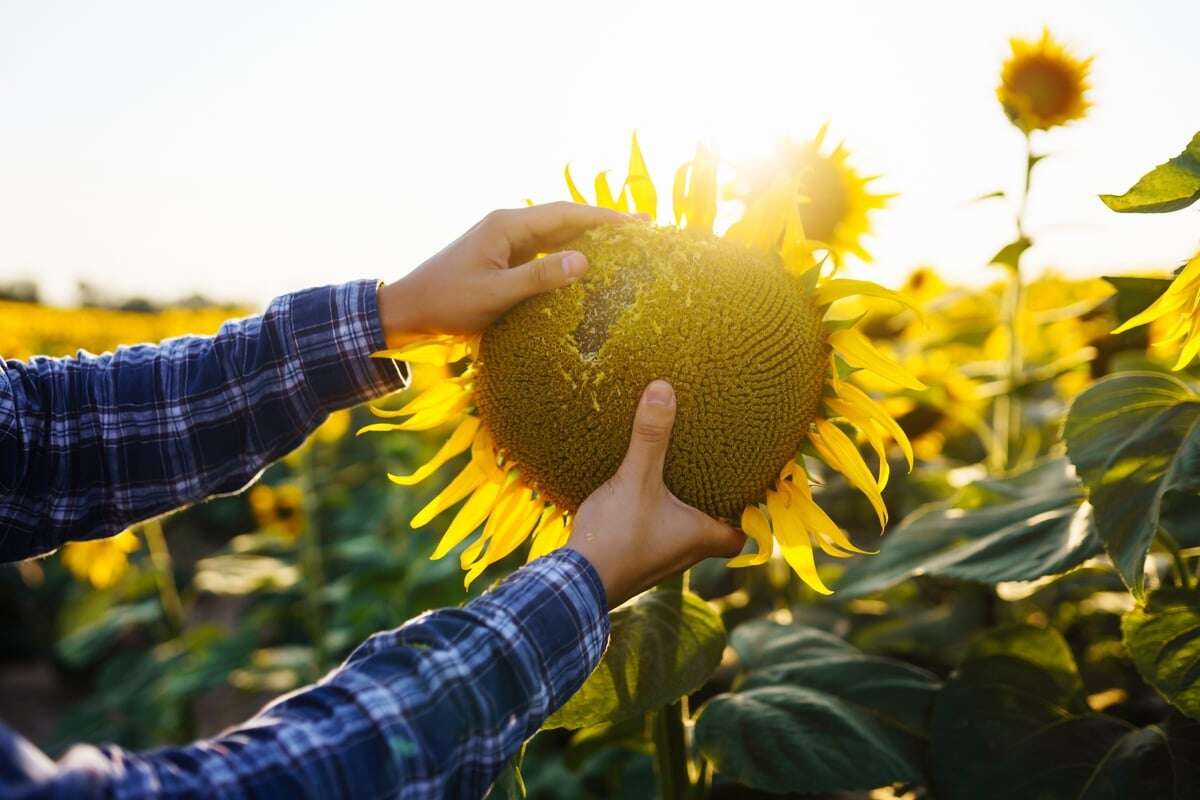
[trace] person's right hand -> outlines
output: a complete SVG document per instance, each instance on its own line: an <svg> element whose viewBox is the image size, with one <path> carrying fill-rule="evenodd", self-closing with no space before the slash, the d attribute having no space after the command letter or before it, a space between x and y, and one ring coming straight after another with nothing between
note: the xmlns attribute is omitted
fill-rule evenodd
<svg viewBox="0 0 1200 800"><path fill-rule="evenodd" d="M574 517L573 531L566 545L584 555L598 572L605 588L610 609L710 556L732 557L740 553L746 537L741 532L680 501L664 485L662 472L676 410L675 394L669 383L658 379L649 385L640 399L633 426L632 439L625 458L614 476L585 500Z"/></svg>

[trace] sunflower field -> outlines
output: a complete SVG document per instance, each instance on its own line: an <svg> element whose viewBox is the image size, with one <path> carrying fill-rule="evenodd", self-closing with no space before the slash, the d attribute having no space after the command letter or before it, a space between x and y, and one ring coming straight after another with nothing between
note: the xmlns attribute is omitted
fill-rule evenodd
<svg viewBox="0 0 1200 800"><path fill-rule="evenodd" d="M580 283L519 305L478 338L424 337L381 355L412 364L412 386L373 407L338 413L247 491L0 571L0 716L55 756L76 741L114 741L133 749L191 740L245 719L271 698L317 679L365 638L428 609L461 604L527 561L565 545L578 504L621 463L635 398L651 378L670 378L680 405L664 478L679 498L740 527L751 541L733 561L710 560L613 611L611 642L600 667L507 768L491 792L497 798L1063 798L1200 797L1200 257L1186 251L1159 273L1071 278L1022 266L1039 233L1026 225L1027 200L1037 194L1044 131L1088 123L1090 63L1046 33L1014 41L998 76L997 100L1010 123L1020 194L979 198L1012 206L1011 240L985 265L995 280L980 289L955 285L925 266L891 289L871 281L867 236L892 199L823 128L756 163L731 165L702 145L666 186L655 186L635 134L622 184L602 173L582 189L568 166L563 192L574 201L641 213L649 220L591 232L575 244L594 266ZM20 359L212 331L239 309L76 310L0 301L0 355ZM1145 152L1145 176L1098 199L1115 213L1181 213L1200 198L1200 131L1178 154Z"/></svg>

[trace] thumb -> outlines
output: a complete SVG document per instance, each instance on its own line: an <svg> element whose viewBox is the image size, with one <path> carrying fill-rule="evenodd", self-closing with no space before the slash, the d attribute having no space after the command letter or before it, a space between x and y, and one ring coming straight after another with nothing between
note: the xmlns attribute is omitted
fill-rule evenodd
<svg viewBox="0 0 1200 800"><path fill-rule="evenodd" d="M569 285L583 275L588 265L586 257L578 251L564 251L539 257L521 265L500 271L497 275L505 298L510 305L532 296Z"/></svg>
<svg viewBox="0 0 1200 800"><path fill-rule="evenodd" d="M662 380L654 380L643 392L634 419L630 445L620 470L638 480L661 480L664 463L676 411L676 401L674 391L670 384Z"/></svg>

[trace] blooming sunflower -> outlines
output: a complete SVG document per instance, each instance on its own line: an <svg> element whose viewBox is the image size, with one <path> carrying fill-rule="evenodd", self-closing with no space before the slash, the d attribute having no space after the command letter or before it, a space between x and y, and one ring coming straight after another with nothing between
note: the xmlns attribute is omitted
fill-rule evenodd
<svg viewBox="0 0 1200 800"><path fill-rule="evenodd" d="M62 562L78 580L88 580L95 589L103 589L114 585L125 573L128 567L128 554L137 550L140 545L139 539L132 531L126 530L112 537L101 539L68 543L63 549L61 555Z"/></svg>
<svg viewBox="0 0 1200 800"><path fill-rule="evenodd" d="M790 191L761 191L746 204L744 216L720 238L711 233L716 207L715 161L701 148L675 175L674 208L677 226L636 223L593 229L571 245L589 257L589 270L578 283L520 304L477 337L431 336L377 355L420 363L469 362L395 411L375 409L376 415L404 420L372 424L361 431L416 431L455 425L433 458L410 475L388 475L405 487L427 479L457 455L470 455L455 477L410 522L419 529L453 506L459 506L432 555L440 559L483 527L459 557L469 583L528 539L530 560L566 544L578 504L614 472L623 455L640 391L653 378L665 378L675 386L679 411L663 477L679 498L711 514L740 524L758 550L732 559L730 566L762 564L778 542L784 559L809 586L829 594L816 571L814 548L839 558L862 552L814 501L805 455L841 473L870 500L882 527L888 519L881 492L889 477L886 444L898 443L911 467L913 455L907 437L880 404L850 380L861 369L903 386L924 388L897 363L879 352L850 320L829 319L827 311L841 297L863 295L909 301L870 282L824 278L802 231L801 208ZM598 204L656 215L657 196L635 138L627 180L614 195L603 172L596 180ZM877 454L873 473L854 442L856 435ZM569 191L578 202L584 199L567 172Z"/></svg>
<svg viewBox="0 0 1200 800"><path fill-rule="evenodd" d="M1189 261L1161 296L1147 308L1124 323L1114 330L1115 334L1165 318L1169 320L1162 334L1156 337L1154 346L1163 347L1178 343L1181 349L1172 370L1180 370L1189 364L1200 352L1200 253ZM1172 321L1168 315L1176 315Z"/></svg>
<svg viewBox="0 0 1200 800"><path fill-rule="evenodd" d="M1011 54L1004 63L997 95L1007 115L1014 124L1027 134L1035 130L1045 130L1083 118L1090 106L1086 93L1089 87L1088 74L1092 58L1081 59L1074 56L1059 42L1052 38L1048 29L1044 29L1041 38L1035 41L1010 38Z"/></svg>
<svg viewBox="0 0 1200 800"><path fill-rule="evenodd" d="M864 176L849 163L850 152L840 143L829 152L824 152L828 125L823 125L811 140L800 142L785 141L771 160L745 168L731 194L751 206L764 195L791 194L797 204L804 236L813 248L826 250L835 266L839 266L848 253L868 262L872 259L861 241L869 230L869 213L882 207L895 195L872 193L868 187L879 176Z"/></svg>

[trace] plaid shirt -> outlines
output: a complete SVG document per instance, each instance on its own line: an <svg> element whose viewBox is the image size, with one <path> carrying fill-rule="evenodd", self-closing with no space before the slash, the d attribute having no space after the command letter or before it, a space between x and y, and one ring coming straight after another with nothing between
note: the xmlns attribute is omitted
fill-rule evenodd
<svg viewBox="0 0 1200 800"><path fill-rule="evenodd" d="M134 755L114 746L76 746L56 763L14 733L0 725L0 795L5 798L148 797L482 797L506 761L581 684L598 662L608 638L605 592L592 566L575 551L561 550L515 572L504 584L462 608L433 611L369 640L319 683L278 700L245 724L211 740ZM263 316L227 323L214 338L186 337L95 356L2 363L0 380L0 560L15 560L50 551L66 541L112 535L133 523L247 484L270 462L296 447L331 412L402 387L406 376L394 362L369 358L382 345L375 281L301 291L275 300Z"/></svg>

